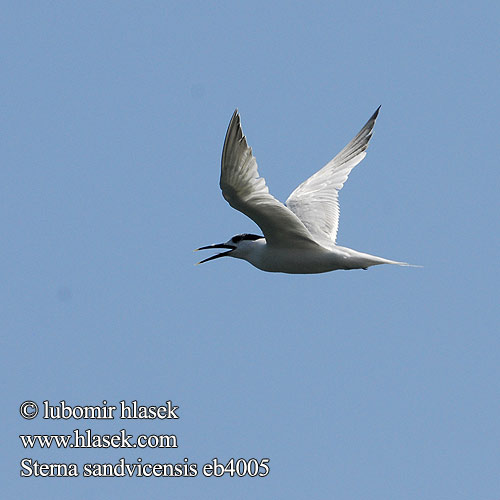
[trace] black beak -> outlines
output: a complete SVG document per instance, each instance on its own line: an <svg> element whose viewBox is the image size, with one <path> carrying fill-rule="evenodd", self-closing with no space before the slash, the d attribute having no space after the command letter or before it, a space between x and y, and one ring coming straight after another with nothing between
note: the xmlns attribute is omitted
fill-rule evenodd
<svg viewBox="0 0 500 500"><path fill-rule="evenodd" d="M201 264L215 259L229 255L236 247L231 245L225 244L214 244L212 245L204 246L196 249L195 251L203 250L207 249L224 248L229 249L228 251L220 253L205 259L197 263L197 264Z"/></svg>

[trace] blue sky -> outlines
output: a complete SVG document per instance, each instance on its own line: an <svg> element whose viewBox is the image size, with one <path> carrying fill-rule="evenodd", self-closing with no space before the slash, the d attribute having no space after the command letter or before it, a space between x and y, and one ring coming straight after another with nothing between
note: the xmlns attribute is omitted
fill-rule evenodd
<svg viewBox="0 0 500 500"><path fill-rule="evenodd" d="M1 81L2 163L0 174L2 279L0 283L3 407L2 484L5 498L106 498L301 499L305 498L437 500L492 499L500 496L500 341L498 337L498 216L499 8L495 2L4 2L1 35L3 77ZM222 259L197 267L194 248L258 229L251 221L225 204L218 187L221 148L231 113L238 106L246 135L273 194L283 201L296 186L332 158L359 130L378 105L383 105L366 158L352 173L341 194L340 245L425 266L421 269L380 266L369 270L301 276L262 273L241 260ZM205 464L216 458L270 458L270 475L258 478L20 478L20 460L27 457L46 463L117 463L122 456L128 462ZM179 420L122 421L22 420L18 408L23 401L95 405L103 401L160 405L169 400L179 406ZM175 434L178 449L24 450L19 434L70 434L76 428L103 434Z"/></svg>

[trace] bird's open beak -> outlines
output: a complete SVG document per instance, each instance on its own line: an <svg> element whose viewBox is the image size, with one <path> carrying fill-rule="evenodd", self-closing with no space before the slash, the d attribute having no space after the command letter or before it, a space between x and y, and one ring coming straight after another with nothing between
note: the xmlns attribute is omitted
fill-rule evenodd
<svg viewBox="0 0 500 500"><path fill-rule="evenodd" d="M195 249L195 251L196 251L208 249L223 248L229 249L228 251L220 253L205 259L197 263L197 265L200 264L222 257L229 255L236 247L231 245L225 244L214 244L212 245L205 246Z"/></svg>

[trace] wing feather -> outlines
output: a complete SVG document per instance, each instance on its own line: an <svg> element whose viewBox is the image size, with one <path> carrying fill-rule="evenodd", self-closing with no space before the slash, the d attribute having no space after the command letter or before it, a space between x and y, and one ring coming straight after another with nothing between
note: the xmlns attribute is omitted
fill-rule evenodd
<svg viewBox="0 0 500 500"><path fill-rule="evenodd" d="M222 155L220 185L223 196L232 207L248 216L261 228L267 243L271 246L318 247L316 243L303 223L292 211L270 194L264 178L260 177L256 161L242 131L240 116L236 109L230 121L225 140Z"/></svg>
<svg viewBox="0 0 500 500"><path fill-rule="evenodd" d="M327 248L332 248L335 244L339 222L340 209L338 199L338 193L346 181L352 169L366 156L366 152L380 108L379 107L356 136L328 163L321 169L297 187L288 198L286 202L287 207L296 214L311 234L315 241Z"/></svg>

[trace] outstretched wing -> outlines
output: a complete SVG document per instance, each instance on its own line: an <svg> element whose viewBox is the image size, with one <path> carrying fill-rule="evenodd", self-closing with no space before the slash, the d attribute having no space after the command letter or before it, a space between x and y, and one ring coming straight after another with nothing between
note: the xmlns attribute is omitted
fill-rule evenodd
<svg viewBox="0 0 500 500"><path fill-rule="evenodd" d="M338 199L338 193L347 179L351 171L366 155L366 151L380 107L375 112L353 140L324 167L301 184L294 190L286 201L286 205L295 213L318 243L327 248L332 248L335 244L339 221L340 209Z"/></svg>
<svg viewBox="0 0 500 500"><path fill-rule="evenodd" d="M257 163L242 131L239 112L235 109L227 131L222 155L220 185L224 198L232 207L248 216L261 228L267 243L271 246L314 247L318 246L301 220L289 209L270 194L264 178L260 177L258 172Z"/></svg>

